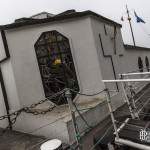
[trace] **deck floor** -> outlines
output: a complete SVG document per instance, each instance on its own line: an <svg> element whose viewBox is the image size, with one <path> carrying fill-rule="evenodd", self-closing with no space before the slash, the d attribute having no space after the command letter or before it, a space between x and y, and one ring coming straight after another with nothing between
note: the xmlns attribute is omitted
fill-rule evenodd
<svg viewBox="0 0 150 150"><path fill-rule="evenodd" d="M96 127L98 128L92 129L94 130L90 132L92 133L88 133L88 137L87 135L86 138L84 146L84 150L90 149L90 147L94 144L93 139L95 139L95 143L102 137L107 130L112 124L110 117L107 118ZM136 106L138 106L138 109L141 109L143 105L144 104L146 103L149 98L150 100L150 85L146 86L141 92L137 94L138 101L136 102ZM124 105L118 109L116 111L114 115L115 115L115 119L118 121L120 121L120 124L118 124L118 128L122 122L124 122L127 117L131 117L129 111L128 106L126 104ZM108 143L108 142L112 142L113 137L113 133L114 133L113 129L108 132L108 133L98 145L96 146L95 150L101 150L100 147L104 147L102 146ZM136 124L141 126L145 126L147 123L144 122L147 121L150 121L150 116L142 115L141 114L140 119L146 121L137 121L130 120L130 121L132 124ZM150 110L150 104L146 104L144 108L140 111L142 111L146 113ZM136 131L136 134L134 133L129 134L130 136L134 138L134 137L139 138L139 131ZM137 150L132 148L131 148L131 150ZM126 133L127 132L125 132L124 137ZM88 144L86 143L90 143L90 145ZM130 148L127 149L130 150ZM122 133L124 132L123 130ZM135 134L135 137L134 135ZM132 135L133 134L133 136Z"/></svg>
<svg viewBox="0 0 150 150"><path fill-rule="evenodd" d="M7 131L4 133L3 134L3 129L0 129L0 150L40 150L40 146L45 140L45 138L31 135L19 132L13 131ZM90 150L92 147L94 143L94 141L96 142L103 136L106 131L112 124L110 117L108 117L98 125L89 132L85 134L85 135L83 138L83 150ZM118 109L117 110L115 113L115 118L120 121L124 121L126 118L130 116L127 105L124 105ZM138 97L141 96L137 104L139 107L140 109L142 103L146 102L149 97L150 99L150 86L149 86L141 92ZM113 135L113 130L110 130L109 134L103 139L102 143L104 143L104 144L112 139ZM149 105L146 105L145 109L143 109L143 111L148 112L149 110ZM136 122L137 125L140 124L144 124L145 127L145 123L141 122L140 123ZM96 148L99 150L100 150L99 145ZM148 116L147 121L150 120L150 116L149 118ZM132 121L132 120L131 121L134 125L135 121ZM123 131L119 133L121 134L125 131ZM143 118L145 117L141 116L142 119L145 119ZM129 130L128 127L127 130ZM122 135L125 136L125 134ZM136 133L131 133L134 134Z"/></svg>
<svg viewBox="0 0 150 150"><path fill-rule="evenodd" d="M142 140L140 138L140 133L141 129L148 131L150 131L150 122L146 121L137 120L133 119L130 119L126 125L120 130L119 134L119 138L120 138L131 141L137 143L150 146L150 141Z"/></svg>
<svg viewBox="0 0 150 150"><path fill-rule="evenodd" d="M12 131L8 130L4 132L4 130L2 129L0 129L0 150L40 150L40 143L46 140L44 139L46 138L42 137L34 136L29 134L21 133L22 132Z"/></svg>

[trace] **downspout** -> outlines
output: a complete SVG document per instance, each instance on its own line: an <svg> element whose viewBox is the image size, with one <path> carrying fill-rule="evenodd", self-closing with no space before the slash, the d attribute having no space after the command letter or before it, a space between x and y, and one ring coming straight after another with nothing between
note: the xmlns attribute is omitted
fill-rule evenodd
<svg viewBox="0 0 150 150"><path fill-rule="evenodd" d="M1 65L0 67L0 81L3 95L4 99L5 106L8 117L9 127L12 131L11 117L10 119L9 112L10 108L9 105L8 98L6 90L4 81L3 76L1 69ZM5 61L9 59L10 57L10 55L7 41L6 37L5 32L4 30L1 30L1 35L5 51L6 57L0 61L0 64Z"/></svg>

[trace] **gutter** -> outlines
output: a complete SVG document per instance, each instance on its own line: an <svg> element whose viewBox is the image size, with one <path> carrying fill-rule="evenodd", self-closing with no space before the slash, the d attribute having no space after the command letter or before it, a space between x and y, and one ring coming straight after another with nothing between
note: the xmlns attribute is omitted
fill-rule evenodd
<svg viewBox="0 0 150 150"><path fill-rule="evenodd" d="M1 69L1 65L0 67L0 79L1 87L3 95L5 106L8 117L9 127L12 131L11 117L10 119L9 112L10 108L8 100L8 98L6 90L4 81L3 76ZM5 31L3 30L0 31L1 33L1 35L5 51L6 57L0 61L0 64L5 61L9 59L10 57L10 55L7 41L5 33Z"/></svg>
<svg viewBox="0 0 150 150"><path fill-rule="evenodd" d="M127 50L141 50L150 51L150 48L146 47L135 46L126 44L124 44L124 48Z"/></svg>

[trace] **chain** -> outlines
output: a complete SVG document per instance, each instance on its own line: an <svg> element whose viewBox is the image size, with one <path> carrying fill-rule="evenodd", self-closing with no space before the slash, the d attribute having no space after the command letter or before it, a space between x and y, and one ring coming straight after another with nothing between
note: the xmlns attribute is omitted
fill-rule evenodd
<svg viewBox="0 0 150 150"><path fill-rule="evenodd" d="M35 115L45 114L53 110L56 106L57 105L54 105L45 110L40 110L32 109L28 107L25 108L21 111Z"/></svg>
<svg viewBox="0 0 150 150"><path fill-rule="evenodd" d="M45 110L38 110L33 108L36 108L36 106L40 105L46 102L51 100L52 99L57 97L58 96L62 96L66 90L67 89L65 89L61 91L56 93L53 95L45 99L33 104L28 107L24 107L19 110L16 111L10 114L2 116L0 116L0 120L3 120L8 118L11 117L11 123L12 125L15 124L16 121L18 117L22 112L29 113L35 115L41 115L39 114L43 115L47 113L52 111L56 106L55 104L54 104ZM9 128L8 126L7 128Z"/></svg>

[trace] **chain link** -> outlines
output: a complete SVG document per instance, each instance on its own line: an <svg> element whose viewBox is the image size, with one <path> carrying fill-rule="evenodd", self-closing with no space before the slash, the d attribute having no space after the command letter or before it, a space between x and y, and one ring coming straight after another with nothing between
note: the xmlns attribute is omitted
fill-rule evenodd
<svg viewBox="0 0 150 150"><path fill-rule="evenodd" d="M1 116L0 115L0 120L3 120L8 118L11 117L11 125L15 124L17 119L19 115L23 112L35 115L41 115L39 114L43 115L47 113L52 111L56 106L55 104L54 104L45 110L35 109L36 107L37 106L42 104L46 102L51 100L52 99L58 97L56 96L61 96L65 93L66 89L65 89L61 91L57 93L56 93L53 95L45 99L40 101L37 103L33 104L28 107L23 107L23 108L12 113L7 115ZM9 128L8 126L7 129Z"/></svg>

